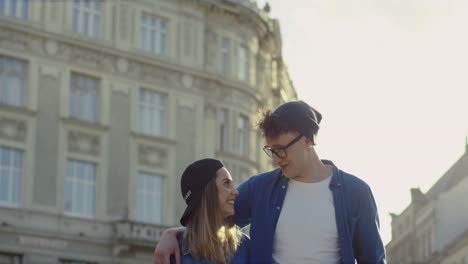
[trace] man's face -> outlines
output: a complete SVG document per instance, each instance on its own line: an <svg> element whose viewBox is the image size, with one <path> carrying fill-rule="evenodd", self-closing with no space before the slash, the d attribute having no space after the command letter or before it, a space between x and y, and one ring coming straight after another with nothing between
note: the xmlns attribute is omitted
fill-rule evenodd
<svg viewBox="0 0 468 264"><path fill-rule="evenodd" d="M305 156L304 156L307 146L305 137L296 132L290 132L279 135L277 138L266 138L267 147L278 154L273 153L271 157L275 165L277 165L281 168L284 175L289 178L294 178L298 176L302 173L303 167L305 160ZM289 144L291 145L285 149L283 148ZM281 153L287 154L282 156ZM290 144L291 142L295 143ZM297 141L295 142L295 138Z"/></svg>

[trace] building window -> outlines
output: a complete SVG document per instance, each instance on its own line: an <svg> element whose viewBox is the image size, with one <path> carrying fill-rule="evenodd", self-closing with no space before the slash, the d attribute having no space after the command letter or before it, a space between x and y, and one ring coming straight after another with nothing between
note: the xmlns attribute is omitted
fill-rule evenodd
<svg viewBox="0 0 468 264"><path fill-rule="evenodd" d="M140 131L144 134L156 136L164 136L166 131L166 122L167 100L167 96L157 92L146 89L140 89L139 110L139 123Z"/></svg>
<svg viewBox="0 0 468 264"><path fill-rule="evenodd" d="M278 86L278 65L276 60L273 60L272 63L272 86L273 88L277 88Z"/></svg>
<svg viewBox="0 0 468 264"><path fill-rule="evenodd" d="M28 19L29 15L29 1L31 0L0 0L0 15L4 15L11 16L22 19Z"/></svg>
<svg viewBox="0 0 468 264"><path fill-rule="evenodd" d="M92 163L74 160L67 160L67 169L65 183L65 211L67 214L84 217L93 217L95 213L95 193L96 171L96 165Z"/></svg>
<svg viewBox="0 0 468 264"><path fill-rule="evenodd" d="M228 38L224 37L222 39L220 53L221 53L220 57L221 61L221 74L224 76L228 77L230 72L230 41Z"/></svg>
<svg viewBox="0 0 468 264"><path fill-rule="evenodd" d="M23 61L8 57L0 56L0 103L10 105L21 107L25 106L26 93L27 67L27 63Z"/></svg>
<svg viewBox="0 0 468 264"><path fill-rule="evenodd" d="M8 253L0 252L0 264L22 264L22 257L21 255L13 254Z"/></svg>
<svg viewBox="0 0 468 264"><path fill-rule="evenodd" d="M84 35L88 37L98 38L101 34L102 20L101 18L102 14L102 0L73 0L73 13L72 28L73 32L78 33Z"/></svg>
<svg viewBox="0 0 468 264"><path fill-rule="evenodd" d="M20 203L21 183L23 171L22 167L22 152L11 148L4 147L0 147L0 205L11 207L18 207Z"/></svg>
<svg viewBox="0 0 468 264"><path fill-rule="evenodd" d="M141 18L141 48L145 51L161 55L167 55L167 24L168 24L166 20L155 16L143 14Z"/></svg>
<svg viewBox="0 0 468 264"><path fill-rule="evenodd" d="M162 224L162 210L163 202L162 204L163 190L163 176L158 176L142 173L137 174L136 195L136 220L138 221L157 224Z"/></svg>
<svg viewBox="0 0 468 264"><path fill-rule="evenodd" d="M226 109L222 109L218 114L219 128L219 146L220 150L225 150L227 149L228 141L228 112Z"/></svg>
<svg viewBox="0 0 468 264"><path fill-rule="evenodd" d="M239 154L242 155L248 156L249 154L249 121L248 117L241 115L238 120L238 138Z"/></svg>
<svg viewBox="0 0 468 264"><path fill-rule="evenodd" d="M70 117L78 119L85 121L96 123L98 119L99 80L95 78L90 77L78 74L72 73L71 78L70 101L69 107Z"/></svg>
<svg viewBox="0 0 468 264"><path fill-rule="evenodd" d="M249 69L248 57L249 57L247 48L243 46L240 46L238 52L238 79L242 81L248 81Z"/></svg>

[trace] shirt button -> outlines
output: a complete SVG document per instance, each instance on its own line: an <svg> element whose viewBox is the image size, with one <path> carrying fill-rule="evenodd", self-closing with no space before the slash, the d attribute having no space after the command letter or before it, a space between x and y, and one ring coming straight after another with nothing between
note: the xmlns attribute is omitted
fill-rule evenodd
<svg viewBox="0 0 468 264"><path fill-rule="evenodd" d="M277 206L277 210L280 210L280 208L281 207Z"/></svg>
<svg viewBox="0 0 468 264"><path fill-rule="evenodd" d="M284 189L287 187L284 185L281 187Z"/></svg>

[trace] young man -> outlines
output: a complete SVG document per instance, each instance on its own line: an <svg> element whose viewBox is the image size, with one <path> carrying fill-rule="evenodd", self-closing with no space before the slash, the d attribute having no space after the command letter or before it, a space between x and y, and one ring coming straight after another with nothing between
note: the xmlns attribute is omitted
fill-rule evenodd
<svg viewBox="0 0 468 264"><path fill-rule="evenodd" d="M320 113L302 101L284 103L273 112L265 112L258 124L266 139L266 145L263 149L279 168L253 177L241 184L235 204L235 223L241 226L250 225L250 263L361 263L366 264L385 263L385 251L379 232L379 220L376 205L371 191L368 185L358 178L340 170L331 161L320 160L314 148L317 134L322 117ZM177 249L174 245L176 228L165 232L155 251L156 263L167 263L170 254L178 255Z"/></svg>

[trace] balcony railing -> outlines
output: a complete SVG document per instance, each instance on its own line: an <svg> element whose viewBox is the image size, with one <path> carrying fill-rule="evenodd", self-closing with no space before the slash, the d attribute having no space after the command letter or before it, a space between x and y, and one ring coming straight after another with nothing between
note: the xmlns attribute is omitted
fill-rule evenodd
<svg viewBox="0 0 468 264"><path fill-rule="evenodd" d="M133 244L138 245L150 246L153 247L159 240L163 231L169 227L167 226L157 225L144 223L140 223L131 221L124 221L115 223L116 238L122 243L133 245Z"/></svg>

